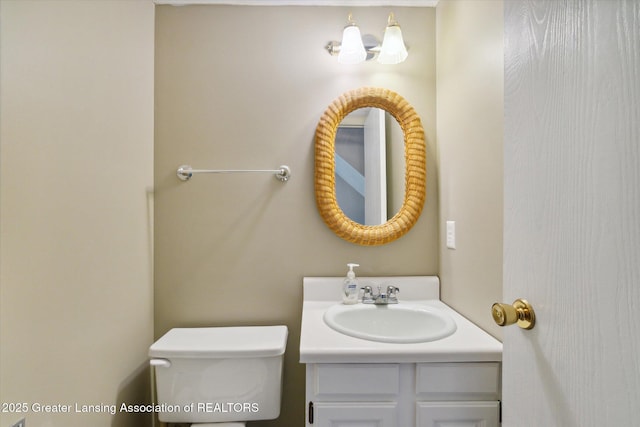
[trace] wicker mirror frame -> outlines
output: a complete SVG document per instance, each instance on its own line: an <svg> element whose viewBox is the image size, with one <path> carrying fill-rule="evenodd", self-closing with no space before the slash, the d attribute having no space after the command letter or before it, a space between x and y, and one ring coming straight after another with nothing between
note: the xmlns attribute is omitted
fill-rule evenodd
<svg viewBox="0 0 640 427"><path fill-rule="evenodd" d="M426 159L425 134L418 115L409 102L395 92L382 88L364 87L344 93L332 102L323 114L317 126L315 137L315 176L314 183L317 206L323 220L336 235L350 242L366 246L381 245L394 241L408 232L416 223L423 209L426 193ZM335 140L338 127L345 116L356 109L365 107L376 107L387 111L397 120L404 134L405 172L405 191L403 204L399 211L385 223L380 225L362 225L352 220L342 211L337 202L335 180Z"/></svg>

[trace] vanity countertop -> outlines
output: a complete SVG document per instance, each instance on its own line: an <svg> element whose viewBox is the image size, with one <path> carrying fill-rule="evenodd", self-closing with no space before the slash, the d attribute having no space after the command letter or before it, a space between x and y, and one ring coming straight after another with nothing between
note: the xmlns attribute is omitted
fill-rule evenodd
<svg viewBox="0 0 640 427"><path fill-rule="evenodd" d="M340 299L342 292L342 277L305 277L303 282L304 292L300 345L300 363L410 363L433 362L493 362L502 360L502 344L490 335L439 300L439 279L435 276L400 276L396 277L358 277L359 286L382 286L393 285L400 288L399 298L400 303L424 305L437 308L450 315L455 320L457 331L448 337L436 341L419 343L389 343L372 341L351 337L338 332L326 325L323 319L324 312L333 305L341 303Z"/></svg>

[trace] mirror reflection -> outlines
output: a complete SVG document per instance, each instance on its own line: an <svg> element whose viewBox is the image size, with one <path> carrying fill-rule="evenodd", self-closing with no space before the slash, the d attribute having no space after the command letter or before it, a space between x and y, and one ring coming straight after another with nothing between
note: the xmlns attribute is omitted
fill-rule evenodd
<svg viewBox="0 0 640 427"><path fill-rule="evenodd" d="M357 109L345 116L337 129L335 141L335 187L337 203L346 216L355 222L365 225L380 225L385 223L397 213L403 205L405 189L404 136L400 126L394 117L383 109L369 107Z"/></svg>

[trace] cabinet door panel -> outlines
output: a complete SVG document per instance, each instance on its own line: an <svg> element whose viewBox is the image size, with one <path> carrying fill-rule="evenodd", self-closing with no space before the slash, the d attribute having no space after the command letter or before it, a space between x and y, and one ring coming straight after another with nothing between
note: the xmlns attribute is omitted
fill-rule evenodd
<svg viewBox="0 0 640 427"><path fill-rule="evenodd" d="M350 403L328 402L316 402L314 405L314 425L321 427L397 427L397 406L395 402L378 402L372 403L358 402Z"/></svg>
<svg viewBox="0 0 640 427"><path fill-rule="evenodd" d="M316 396L333 399L356 395L363 396L365 401L378 400L390 400L399 393L399 365L395 364L318 364L315 371Z"/></svg>
<svg viewBox="0 0 640 427"><path fill-rule="evenodd" d="M417 402L417 427L495 427L499 426L499 401L491 401L487 402Z"/></svg>
<svg viewBox="0 0 640 427"><path fill-rule="evenodd" d="M482 400L486 401L499 400L500 388L500 363L425 363L417 365L416 378L417 378L416 391L424 400Z"/></svg>

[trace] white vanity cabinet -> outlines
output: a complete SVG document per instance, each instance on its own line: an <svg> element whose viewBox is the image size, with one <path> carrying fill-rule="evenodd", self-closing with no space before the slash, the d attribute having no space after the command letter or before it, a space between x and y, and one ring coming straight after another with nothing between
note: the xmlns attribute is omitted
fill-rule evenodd
<svg viewBox="0 0 640 427"><path fill-rule="evenodd" d="M306 364L306 427L435 427L445 425L454 425L458 427L496 427L500 425L500 362L458 362L454 363L328 363Z"/></svg>
<svg viewBox="0 0 640 427"><path fill-rule="evenodd" d="M402 290L400 305L427 307L450 316L456 326L454 333L441 339L419 342L397 342L359 338L333 330L323 318L335 306L340 304L335 297L342 295L342 278L305 277L300 340L300 361L306 368L306 427L496 427L500 425L501 376L502 344L451 308L439 300L439 279L433 276L360 277L360 285L394 285ZM410 328L417 323L407 323L381 329L392 332L401 328Z"/></svg>

